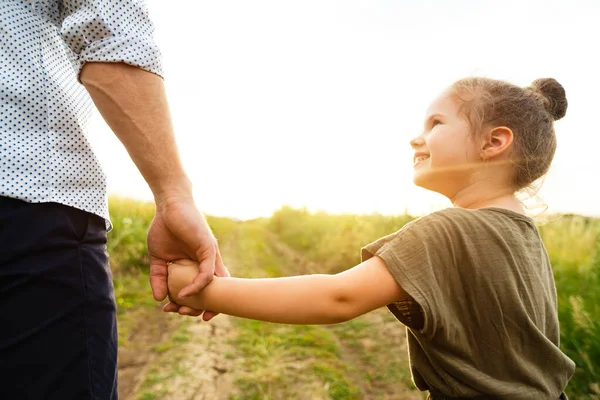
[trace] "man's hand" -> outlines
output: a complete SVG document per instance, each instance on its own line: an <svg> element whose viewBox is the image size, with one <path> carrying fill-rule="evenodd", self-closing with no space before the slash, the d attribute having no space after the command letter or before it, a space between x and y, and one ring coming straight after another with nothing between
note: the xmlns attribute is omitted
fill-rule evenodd
<svg viewBox="0 0 600 400"><path fill-rule="evenodd" d="M192 198L187 196L179 196L156 200L157 209L156 214L151 224L148 235L148 247L150 259L150 281L154 297L158 301L162 301L167 297L168 289L167 285L168 261L186 258L199 261L198 274L190 285L181 290L180 299L186 296L197 293L210 283L214 275L223 276L230 276L223 263L219 251L217 242L204 218L195 205ZM203 310L184 309L182 314L196 316L202 314ZM177 312L179 307L171 302L165 310ZM204 316L204 320L209 320L217 314L207 311Z"/></svg>

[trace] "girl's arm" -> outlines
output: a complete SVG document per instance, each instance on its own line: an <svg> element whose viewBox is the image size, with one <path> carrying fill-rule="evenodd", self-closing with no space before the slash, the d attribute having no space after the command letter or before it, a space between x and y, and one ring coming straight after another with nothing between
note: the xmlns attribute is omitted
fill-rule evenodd
<svg viewBox="0 0 600 400"><path fill-rule="evenodd" d="M351 269L335 275L318 274L278 278L259 279L227 278L214 277L213 281L201 292L178 301L179 304L198 310L207 310L239 317L280 323L297 324L327 324L343 322L406 297L406 293L395 280L382 259L378 257L373 257ZM179 260L169 265L168 285L171 298L178 298L179 291L190 283L197 274L197 263L190 260Z"/></svg>

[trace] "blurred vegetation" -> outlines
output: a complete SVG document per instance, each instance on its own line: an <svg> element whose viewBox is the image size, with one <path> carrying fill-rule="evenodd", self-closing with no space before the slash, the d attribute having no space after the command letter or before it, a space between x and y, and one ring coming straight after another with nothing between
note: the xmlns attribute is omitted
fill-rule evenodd
<svg viewBox="0 0 600 400"><path fill-rule="evenodd" d="M561 349L578 365L566 391L573 399L600 399L600 220L578 216L568 216L540 226L540 233L549 253L554 270L558 296L558 304L561 333Z"/></svg>

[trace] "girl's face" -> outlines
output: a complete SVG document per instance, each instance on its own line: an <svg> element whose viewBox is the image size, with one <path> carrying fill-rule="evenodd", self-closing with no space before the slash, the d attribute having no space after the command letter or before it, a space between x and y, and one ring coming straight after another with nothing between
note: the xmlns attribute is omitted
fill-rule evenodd
<svg viewBox="0 0 600 400"><path fill-rule="evenodd" d="M470 125L465 116L459 113L459 100L455 99L450 91L446 91L436 98L427 110L423 132L417 137L411 140L410 144L415 152L414 157L414 183L423 188L434 191L451 198L472 182L473 175L481 164L478 147L476 141L471 133Z"/></svg>

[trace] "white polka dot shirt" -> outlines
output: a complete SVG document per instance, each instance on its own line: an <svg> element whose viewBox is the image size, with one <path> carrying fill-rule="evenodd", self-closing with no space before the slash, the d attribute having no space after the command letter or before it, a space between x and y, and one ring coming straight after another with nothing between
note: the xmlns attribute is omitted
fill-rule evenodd
<svg viewBox="0 0 600 400"><path fill-rule="evenodd" d="M85 89L78 81L79 71L85 62L123 62L162 75L160 52L153 40L153 26L148 17L147 8L142 0L14 0L0 2L0 195L30 202L56 202L90 212L109 220L105 176L86 136L86 128L93 105Z"/></svg>

